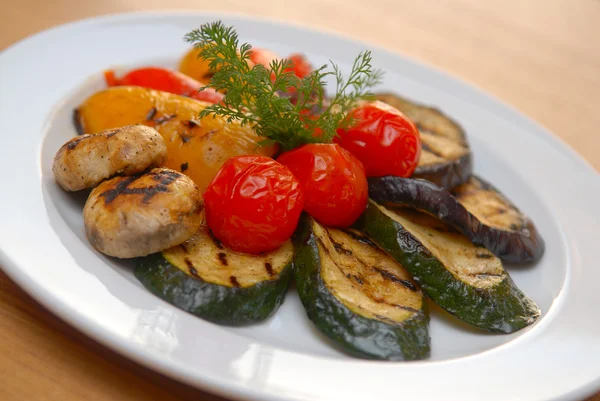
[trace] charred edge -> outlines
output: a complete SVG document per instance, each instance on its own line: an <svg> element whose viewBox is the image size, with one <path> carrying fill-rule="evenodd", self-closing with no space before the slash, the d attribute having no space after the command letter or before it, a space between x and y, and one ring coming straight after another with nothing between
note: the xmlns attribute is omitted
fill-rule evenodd
<svg viewBox="0 0 600 401"><path fill-rule="evenodd" d="M199 127L201 126L200 122L196 120L191 119L189 120L183 121L183 123L186 127L191 129L194 128Z"/></svg>
<svg viewBox="0 0 600 401"><path fill-rule="evenodd" d="M477 258L482 259L489 259L493 258L493 255L485 253L477 253L476 256Z"/></svg>
<svg viewBox="0 0 600 401"><path fill-rule="evenodd" d="M67 144L67 148L70 150L72 150L76 148L80 142L81 142L91 137L90 135L83 135L72 140Z"/></svg>
<svg viewBox="0 0 600 401"><path fill-rule="evenodd" d="M146 203L154 196L159 193L164 193L168 192L168 185L175 181L180 175L179 173L172 171L159 171L161 172L150 173L153 179L159 183L155 186L151 186L143 188L129 188L130 184L142 175L131 176L124 179L114 188L99 195L104 198L106 204L113 202L119 195L145 195L141 202Z"/></svg>
<svg viewBox="0 0 600 401"><path fill-rule="evenodd" d="M85 134L85 130L84 130L79 109L75 108L73 111L72 117L72 121L76 131L78 135L83 135Z"/></svg>
<svg viewBox="0 0 600 401"><path fill-rule="evenodd" d="M120 132L120 129L117 129L104 133L104 135L106 138L110 138L114 136Z"/></svg>
<svg viewBox="0 0 600 401"><path fill-rule="evenodd" d="M374 266L372 266L372 269L378 272L383 278L402 285L408 289L414 292L418 291L417 290L413 283L412 283L408 280L402 279L389 272Z"/></svg>
<svg viewBox="0 0 600 401"><path fill-rule="evenodd" d="M153 120L157 112L157 111L156 107L152 107L148 112L145 117L146 122L147 121L149 121Z"/></svg>
<svg viewBox="0 0 600 401"><path fill-rule="evenodd" d="M154 121L156 125L160 125L176 117L178 115L176 114L170 114L172 115L163 116L155 120Z"/></svg>
<svg viewBox="0 0 600 401"><path fill-rule="evenodd" d="M185 258L184 261L186 264L190 273L191 274L196 277L199 277L197 271L197 270L193 264L189 259Z"/></svg>
<svg viewBox="0 0 600 401"><path fill-rule="evenodd" d="M232 285L232 286L236 287L240 287L240 285L235 276L230 276L229 280Z"/></svg>
<svg viewBox="0 0 600 401"><path fill-rule="evenodd" d="M218 255L217 254L219 260L222 265L227 266L228 264L228 262L226 253L222 252L219 252Z"/></svg>
<svg viewBox="0 0 600 401"><path fill-rule="evenodd" d="M265 269L267 273L270 277L273 277L275 274L272 267L271 263L267 262L265 262Z"/></svg>
<svg viewBox="0 0 600 401"><path fill-rule="evenodd" d="M189 167L187 161L186 163L182 163L180 167L181 168L181 172L185 172Z"/></svg>
<svg viewBox="0 0 600 401"><path fill-rule="evenodd" d="M223 249L224 248L221 241L217 238L216 237L212 231L213 230L208 230L208 233L216 247L219 249Z"/></svg>

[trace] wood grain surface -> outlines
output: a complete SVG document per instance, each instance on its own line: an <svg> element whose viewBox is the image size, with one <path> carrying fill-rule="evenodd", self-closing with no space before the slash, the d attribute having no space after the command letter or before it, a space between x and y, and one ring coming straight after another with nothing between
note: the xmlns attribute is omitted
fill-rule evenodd
<svg viewBox="0 0 600 401"><path fill-rule="evenodd" d="M600 0L495 0L491 1L467 0L414 1L396 0L305 0L298 2L255 0L223 0L212 2L197 0L121 0L87 1L0 0L0 50L27 36L58 24L103 14L139 10L179 8L246 13L333 30L414 57L479 86L523 112L554 132L588 160L596 169L600 169L600 113L598 109L600 102ZM127 360L84 336L55 317L34 301L0 271L0 401L23 400L224 400L175 382ZM599 393L587 401L600 401Z"/></svg>

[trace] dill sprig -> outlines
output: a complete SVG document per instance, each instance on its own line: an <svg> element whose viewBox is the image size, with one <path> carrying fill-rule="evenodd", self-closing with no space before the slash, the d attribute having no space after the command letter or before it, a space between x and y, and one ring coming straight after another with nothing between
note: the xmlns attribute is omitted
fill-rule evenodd
<svg viewBox="0 0 600 401"><path fill-rule="evenodd" d="M332 61L316 69L302 79L294 74L291 61L285 59L273 60L268 67L249 64L252 47L247 42L240 45L238 35L234 28L217 21L205 24L187 34L184 38L200 50L199 56L208 61L210 70L213 74L208 86L225 93L223 102L206 107L199 116L218 115L225 117L229 122L237 120L243 125L251 125L258 135L265 138L260 144L279 143L285 151L309 143L332 142L338 128L347 128L354 122L349 113L359 101L373 96L369 89L381 82L382 72L371 67L371 53L367 51L361 52L354 61L351 73L346 79L338 66ZM326 96L326 79L332 75L336 82L336 94L329 100ZM293 92L295 100L281 94Z"/></svg>

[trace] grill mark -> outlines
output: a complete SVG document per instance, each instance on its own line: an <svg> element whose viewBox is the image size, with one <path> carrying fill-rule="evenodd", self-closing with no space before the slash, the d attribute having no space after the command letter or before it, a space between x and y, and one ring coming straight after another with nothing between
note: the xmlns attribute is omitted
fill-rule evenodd
<svg viewBox="0 0 600 401"><path fill-rule="evenodd" d="M415 124L417 128L420 133L427 133L435 136L446 137L446 136L436 131L429 129L422 124L420 123L415 123Z"/></svg>
<svg viewBox="0 0 600 401"><path fill-rule="evenodd" d="M478 278L500 277L503 277L504 275L500 273L501 274L491 273L469 273L468 276Z"/></svg>
<svg viewBox="0 0 600 401"><path fill-rule="evenodd" d="M267 273L270 277L273 277L275 274L273 270L272 266L270 262L265 262L264 266Z"/></svg>
<svg viewBox="0 0 600 401"><path fill-rule="evenodd" d="M361 285L365 284L364 283L364 282L360 276L353 274L347 273L346 276L349 279L353 279L358 283Z"/></svg>
<svg viewBox="0 0 600 401"><path fill-rule="evenodd" d="M72 121L74 126L77 133L77 135L83 135L85 134L85 130L84 130L80 112L79 109L75 108L74 110L73 108Z"/></svg>
<svg viewBox="0 0 600 401"><path fill-rule="evenodd" d="M211 137L220 130L216 129L214 129L209 131L205 134L204 139L208 140Z"/></svg>
<svg viewBox="0 0 600 401"><path fill-rule="evenodd" d="M83 135L72 140L67 144L67 148L70 150L72 150L76 148L79 143L91 137L91 135Z"/></svg>
<svg viewBox="0 0 600 401"><path fill-rule="evenodd" d="M152 107L148 112L145 117L146 122L147 121L149 121L153 120L157 112L157 111L156 107Z"/></svg>
<svg viewBox="0 0 600 401"><path fill-rule="evenodd" d="M186 264L190 273L191 274L196 277L200 277L198 275L197 270L191 261L187 258L185 258L184 261Z"/></svg>
<svg viewBox="0 0 600 401"><path fill-rule="evenodd" d="M226 253L222 252L219 252L217 256L221 264L225 266L228 266L228 262Z"/></svg>
<svg viewBox="0 0 600 401"><path fill-rule="evenodd" d="M191 119L183 122L187 127L191 129L196 127L200 127L201 126L200 122L196 120Z"/></svg>
<svg viewBox="0 0 600 401"><path fill-rule="evenodd" d="M360 234L355 231L347 229L341 231L353 239L363 244L368 245L374 247L375 245L370 239L365 236Z"/></svg>
<svg viewBox="0 0 600 401"><path fill-rule="evenodd" d="M180 167L182 172L184 172L189 169L187 168L189 167L187 161L186 163L182 163Z"/></svg>
<svg viewBox="0 0 600 401"><path fill-rule="evenodd" d="M442 154L435 150L431 148L428 144L423 141L422 140L421 145L422 149L429 152L438 157L444 159L446 159Z"/></svg>
<svg viewBox="0 0 600 401"><path fill-rule="evenodd" d="M230 278L229 279L231 284L235 287L240 287L240 285L235 276L230 276Z"/></svg>
<svg viewBox="0 0 600 401"><path fill-rule="evenodd" d="M158 182L157 186L152 186L141 188L129 188L129 185L139 178L141 177L141 175L131 176L124 179L114 188L104 192L99 196L104 198L105 204L109 204L115 200L119 195L144 195L142 202L146 203L155 195L159 193L165 193L169 191L168 186L181 176L179 173L171 171L159 171L161 172L149 173L154 180Z"/></svg>
<svg viewBox="0 0 600 401"><path fill-rule="evenodd" d="M327 230L327 234L328 236L330 241L338 253L342 253L348 256L352 256L353 252L352 251L347 249L340 243L334 240L330 233Z"/></svg>
<svg viewBox="0 0 600 401"><path fill-rule="evenodd" d="M416 293L417 289L409 280L402 279L391 273L385 270L379 268L375 266L370 267L379 273L383 278L402 285L408 289Z"/></svg>
<svg viewBox="0 0 600 401"><path fill-rule="evenodd" d="M160 125L176 117L178 115L176 114L170 114L172 115L168 115L157 118L159 119L154 120L154 122L156 125Z"/></svg>
<svg viewBox="0 0 600 401"><path fill-rule="evenodd" d="M216 237L212 231L209 228L208 233L216 247L219 249L223 249L224 248L220 240L217 238Z"/></svg>
<svg viewBox="0 0 600 401"><path fill-rule="evenodd" d="M482 259L489 259L493 258L493 255L485 253L477 253L476 256L477 258Z"/></svg>
<svg viewBox="0 0 600 401"><path fill-rule="evenodd" d="M120 129L115 129L117 130L113 130L104 134L106 138L109 138L117 134L118 132L119 134Z"/></svg>
<svg viewBox="0 0 600 401"><path fill-rule="evenodd" d="M394 282L396 282L406 287L412 291L418 291L417 289L410 281L401 279L388 272L375 267L371 267L385 277ZM377 303L381 303L409 311L413 313L422 313L420 311L410 307L386 302L385 299L377 298L368 291L364 291L365 295ZM361 286L365 283L359 276L349 273L344 274L343 270L340 267L333 259L332 262L336 268L349 279L355 279ZM390 322L397 324L398 322L383 316L374 314L378 319ZM364 266L367 266L366 263L353 255L353 259ZM322 241L318 236L317 241L327 250Z"/></svg>

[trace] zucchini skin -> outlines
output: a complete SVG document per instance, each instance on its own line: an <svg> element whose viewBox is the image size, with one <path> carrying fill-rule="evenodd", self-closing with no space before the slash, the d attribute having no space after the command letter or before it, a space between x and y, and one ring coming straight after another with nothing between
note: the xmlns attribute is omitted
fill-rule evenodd
<svg viewBox="0 0 600 401"><path fill-rule="evenodd" d="M426 358L430 354L429 318L426 313L418 314L403 323L394 324L366 318L355 313L343 304L329 291L320 274L321 263L316 238L310 227L311 219L304 215L300 221L294 240L296 253L294 264L296 285L300 298L308 317L318 329L342 347L348 353L362 358L386 360L416 360Z"/></svg>
<svg viewBox="0 0 600 401"><path fill-rule="evenodd" d="M455 228L468 238L472 243L486 248L506 262L522 264L536 262L543 256L545 249L545 243L531 220L526 219L526 225L519 231L512 232L495 228L482 223L477 217L469 212L451 193L429 181L416 179L388 176L368 179L369 193L372 199L382 204L391 203L395 205L412 207L432 215ZM479 182L484 182L488 189L499 193L499 191L479 178Z"/></svg>
<svg viewBox="0 0 600 401"><path fill-rule="evenodd" d="M264 281L249 287L229 287L207 282L199 278L193 278L174 266L163 257L160 252L146 257L138 259L134 273L135 277L150 291L162 299L179 308L212 322L224 325L237 326L259 322L268 318L274 314L283 302L291 279L293 275L293 263L288 264L281 272L278 279L274 280Z"/></svg>
<svg viewBox="0 0 600 401"><path fill-rule="evenodd" d="M484 289L473 287L459 280L426 248L418 241L400 224L384 214L377 206L370 201L366 210L357 223L359 227L412 274L414 279L420 284L422 289L434 302L454 316L474 326L495 332L510 334L534 323L540 315L540 308L518 289L508 274L502 282L492 288Z"/></svg>

